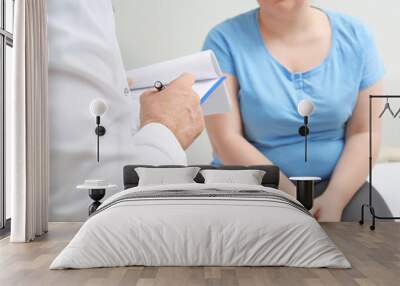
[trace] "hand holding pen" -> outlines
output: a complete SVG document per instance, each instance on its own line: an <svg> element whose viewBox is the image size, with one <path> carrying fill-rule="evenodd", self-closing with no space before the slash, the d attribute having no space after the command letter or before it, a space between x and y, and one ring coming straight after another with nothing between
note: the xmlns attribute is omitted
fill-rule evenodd
<svg viewBox="0 0 400 286"><path fill-rule="evenodd" d="M146 91L141 95L140 102L140 126L143 127L147 124L152 123L159 123L169 128L174 134L183 148L184 149L190 146L195 139L199 136L204 129L204 120L202 110L200 106L200 98L192 89L195 79L193 75L185 73L167 85L160 82L155 82L154 86L155 90Z"/></svg>

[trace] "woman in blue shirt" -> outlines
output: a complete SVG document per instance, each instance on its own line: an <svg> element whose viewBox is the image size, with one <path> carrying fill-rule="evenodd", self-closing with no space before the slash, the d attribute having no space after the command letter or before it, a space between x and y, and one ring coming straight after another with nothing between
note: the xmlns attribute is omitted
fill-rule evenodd
<svg viewBox="0 0 400 286"><path fill-rule="evenodd" d="M364 183L368 173L368 94L382 94L383 88L382 80L384 69L371 34L365 26L354 18L341 14L312 7L308 0L259 0L260 8L227 20L214 28L207 37L203 48L213 50L227 76L227 84L231 93L232 111L226 114L209 116L206 120L207 129L215 153L214 164L263 164L274 163L282 170L280 188L294 195L295 187L287 178L291 176L319 176L326 182L318 186L320 196L314 202L313 214L321 221L339 221L347 204L355 201L357 191ZM309 153L307 162L304 161L304 138L297 133L304 120L298 113L297 105L303 99L311 100L316 108L310 119ZM379 150L380 126L377 116L373 116L375 158ZM379 114L380 106L374 105L373 115ZM383 200L379 198L384 212L389 212ZM356 212L358 217L361 209L358 203Z"/></svg>

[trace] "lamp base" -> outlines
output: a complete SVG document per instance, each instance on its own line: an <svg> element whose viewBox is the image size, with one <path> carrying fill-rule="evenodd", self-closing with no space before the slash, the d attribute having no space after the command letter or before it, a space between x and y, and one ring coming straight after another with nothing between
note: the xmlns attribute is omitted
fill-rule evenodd
<svg viewBox="0 0 400 286"><path fill-rule="evenodd" d="M309 131L310 133L309 129L306 125L302 125L299 129L298 131L301 136L306 137L304 136L309 135Z"/></svg>
<svg viewBox="0 0 400 286"><path fill-rule="evenodd" d="M300 201L307 210L311 210L313 206L314 190L314 181L297 181L296 184L296 192L297 200Z"/></svg>
<svg viewBox="0 0 400 286"><path fill-rule="evenodd" d="M104 126L99 125L99 127L98 125L95 129L95 134L99 136L104 136L106 132L106 130Z"/></svg>
<svg viewBox="0 0 400 286"><path fill-rule="evenodd" d="M94 202L90 205L88 210L90 215L97 210L97 209L101 204L100 200L105 196L105 189L89 189L89 196Z"/></svg>
<svg viewBox="0 0 400 286"><path fill-rule="evenodd" d="M322 179L318 177L290 177L289 179L296 182L296 198L307 210L311 210L313 206L314 194L314 190L315 182L319 181Z"/></svg>

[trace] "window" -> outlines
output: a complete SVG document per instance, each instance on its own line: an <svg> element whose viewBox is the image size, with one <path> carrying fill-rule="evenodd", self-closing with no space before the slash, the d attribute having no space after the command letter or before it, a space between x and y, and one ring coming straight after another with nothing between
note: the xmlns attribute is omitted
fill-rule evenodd
<svg viewBox="0 0 400 286"><path fill-rule="evenodd" d="M14 0L0 0L0 228L4 230L9 224L10 212L10 194L6 193L5 182L5 161L5 115L6 95L11 92L11 77L13 65L12 52L13 42Z"/></svg>

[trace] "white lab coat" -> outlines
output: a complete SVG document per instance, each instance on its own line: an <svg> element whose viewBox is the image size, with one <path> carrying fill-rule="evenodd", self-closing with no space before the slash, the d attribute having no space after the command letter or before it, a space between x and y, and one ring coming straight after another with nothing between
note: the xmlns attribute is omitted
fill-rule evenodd
<svg viewBox="0 0 400 286"><path fill-rule="evenodd" d="M161 124L148 124L135 134L130 133L138 124L139 100L129 95L125 72L115 32L114 16L110 0L48 0L49 79L50 157L50 193L49 216L51 221L80 221L87 217L87 207L90 202L86 192L75 191L75 186L87 179L105 179L120 186L116 191L122 189L122 167L127 164L187 164L186 155L173 133ZM89 103L95 98L103 98L107 103L109 108L100 121L107 131L100 141L100 165L96 161L96 153L95 118L89 113Z"/></svg>
<svg viewBox="0 0 400 286"><path fill-rule="evenodd" d="M49 48L50 58L49 69L50 85L53 89L49 97L55 97L54 92L68 99L73 92L75 97L79 96L83 101L78 101L79 105L93 98L100 97L105 99L110 106L110 113L120 110L125 110L126 117L132 119L128 125L124 125L119 132L129 133L138 123L139 102L128 95L129 91L124 68L115 32L114 17L110 0L50 0L48 17L49 29ZM133 136L131 152L131 163L146 164L186 164L186 156L175 136L169 129L160 124L149 124ZM73 110L67 112L73 117ZM88 105L83 107L86 114ZM52 84L56 81L56 87Z"/></svg>

